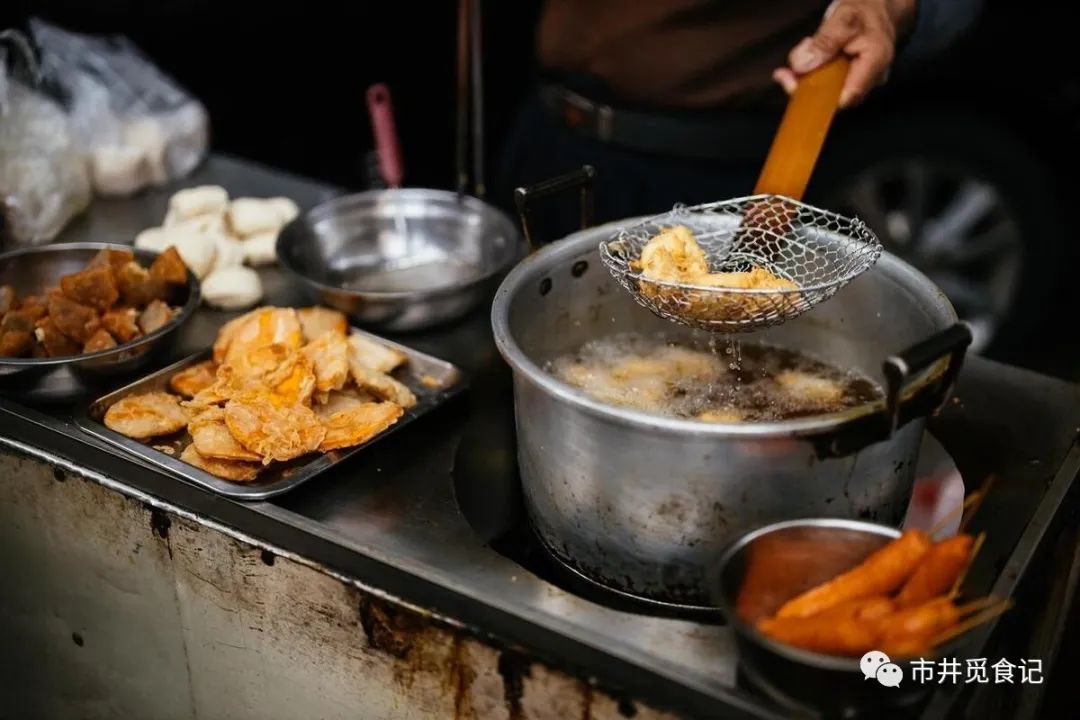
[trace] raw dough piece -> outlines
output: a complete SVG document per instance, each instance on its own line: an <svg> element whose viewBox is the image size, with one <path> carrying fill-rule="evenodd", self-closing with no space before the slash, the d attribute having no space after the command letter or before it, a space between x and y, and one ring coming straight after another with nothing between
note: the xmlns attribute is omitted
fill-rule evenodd
<svg viewBox="0 0 1080 720"><path fill-rule="evenodd" d="M207 304L225 310L237 310L252 306L261 300L263 295L263 288L257 273L249 268L240 266L222 268L211 273L202 283L202 295Z"/></svg>
<svg viewBox="0 0 1080 720"><path fill-rule="evenodd" d="M281 210L276 204L265 199L253 198L237 198L230 203L226 212L227 224L234 234L240 237L248 237L258 233L277 232L283 226Z"/></svg>
<svg viewBox="0 0 1080 720"><path fill-rule="evenodd" d="M278 230L273 230L254 234L241 241L245 262L254 267L258 267L272 264L276 262L276 245L278 234Z"/></svg>
<svg viewBox="0 0 1080 720"><path fill-rule="evenodd" d="M227 190L219 186L201 186L182 190L172 196L169 202L169 211L166 225L204 215L223 214L228 207L229 201Z"/></svg>

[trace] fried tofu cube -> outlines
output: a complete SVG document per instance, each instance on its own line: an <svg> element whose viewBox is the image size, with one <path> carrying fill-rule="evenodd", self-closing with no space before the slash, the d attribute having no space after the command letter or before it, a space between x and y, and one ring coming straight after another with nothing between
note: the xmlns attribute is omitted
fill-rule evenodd
<svg viewBox="0 0 1080 720"><path fill-rule="evenodd" d="M87 340L83 347L83 353L91 353L113 348L117 346L117 342L105 328L100 328Z"/></svg>
<svg viewBox="0 0 1080 720"><path fill-rule="evenodd" d="M33 332L25 330L11 330L0 333L0 356L5 357L23 357L31 352L33 344Z"/></svg>
<svg viewBox="0 0 1080 720"><path fill-rule="evenodd" d="M88 269L105 266L117 270L127 263L135 260L134 254L131 250L106 248L100 251L90 262L87 266Z"/></svg>
<svg viewBox="0 0 1080 720"><path fill-rule="evenodd" d="M21 310L12 310L4 315L3 319L0 322L0 332L15 331L33 332L37 318L32 315Z"/></svg>
<svg viewBox="0 0 1080 720"><path fill-rule="evenodd" d="M173 319L174 313L172 309L167 304L160 300L153 300L143 311L139 316L138 321L138 325L144 334L149 334L154 332L164 326Z"/></svg>
<svg viewBox="0 0 1080 720"><path fill-rule="evenodd" d="M46 300L40 296L29 296L22 300L18 308L19 312L24 314L29 317L35 322L47 314L47 309Z"/></svg>
<svg viewBox="0 0 1080 720"><path fill-rule="evenodd" d="M119 298L119 292L115 276L112 267L108 265L100 265L61 277L60 284L63 295L75 302L103 311L107 310L115 304Z"/></svg>
<svg viewBox="0 0 1080 720"><path fill-rule="evenodd" d="M103 327L117 340L121 343L127 343L140 336L142 332L137 323L138 313L134 308L126 307L113 309L103 314L101 320Z"/></svg>
<svg viewBox="0 0 1080 720"><path fill-rule="evenodd" d="M79 354L81 346L62 332L50 316L45 316L38 321L35 330L35 337L42 347L47 357L65 357Z"/></svg>
<svg viewBox="0 0 1080 720"><path fill-rule="evenodd" d="M116 272L116 277L123 304L130 306L143 306L149 304L152 300L164 298L164 287L152 278L150 272L133 261L125 264Z"/></svg>
<svg viewBox="0 0 1080 720"><path fill-rule="evenodd" d="M100 317L94 308L71 300L61 294L54 294L49 297L48 306L48 314L59 330L68 337L80 345L84 344L101 326Z"/></svg>
<svg viewBox="0 0 1080 720"><path fill-rule="evenodd" d="M152 281L161 285L183 285L187 283L187 268L175 246L169 246L152 263L149 271Z"/></svg>

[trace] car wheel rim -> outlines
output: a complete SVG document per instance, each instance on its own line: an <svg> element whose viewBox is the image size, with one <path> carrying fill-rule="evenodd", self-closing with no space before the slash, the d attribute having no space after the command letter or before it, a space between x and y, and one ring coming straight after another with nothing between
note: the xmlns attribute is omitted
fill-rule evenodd
<svg viewBox="0 0 1080 720"><path fill-rule="evenodd" d="M975 337L971 348L978 353L990 344L1014 303L1019 286L1023 250L1019 223L994 185L963 170L926 159L907 159L874 165L855 175L840 191L837 204L844 212L863 219L878 235L887 249L921 270L947 294L961 318L970 323Z"/></svg>

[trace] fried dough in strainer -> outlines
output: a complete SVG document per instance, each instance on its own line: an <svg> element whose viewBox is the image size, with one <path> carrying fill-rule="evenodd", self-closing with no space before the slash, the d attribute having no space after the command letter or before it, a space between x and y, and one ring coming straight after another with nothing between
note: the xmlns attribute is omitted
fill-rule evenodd
<svg viewBox="0 0 1080 720"><path fill-rule="evenodd" d="M212 458L201 455L194 444L189 444L180 455L179 459L184 462L220 478L236 482L249 482L255 479L263 466L256 463Z"/></svg>
<svg viewBox="0 0 1080 720"><path fill-rule="evenodd" d="M289 460L317 450L327 432L311 408L300 405L279 407L262 398L229 401L225 408L225 421L229 431L241 445L262 457L264 465L276 460Z"/></svg>
<svg viewBox="0 0 1080 720"><path fill-rule="evenodd" d="M224 410L218 407L214 407L199 414L189 422L188 429L193 444L201 455L208 458L247 461L261 461L261 456L246 449L232 436L224 420Z"/></svg>
<svg viewBox="0 0 1080 720"><path fill-rule="evenodd" d="M139 395L125 397L113 404L105 413L104 424L109 428L127 437L138 439L142 439L171 434L184 428L188 421L188 415L180 405L179 400L176 396L161 391Z"/></svg>

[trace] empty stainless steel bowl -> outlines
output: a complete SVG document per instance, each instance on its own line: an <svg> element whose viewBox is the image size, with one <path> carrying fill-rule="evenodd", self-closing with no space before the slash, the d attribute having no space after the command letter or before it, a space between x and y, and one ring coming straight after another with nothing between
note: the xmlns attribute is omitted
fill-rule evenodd
<svg viewBox="0 0 1080 720"><path fill-rule="evenodd" d="M345 312L362 325L391 332L423 329L456 319L491 297L498 279L525 254L525 242L509 218L493 207L469 196L459 198L455 193L428 189L398 189L366 192L337 198L315 208L286 227L278 238L277 253L281 264L303 282L319 302Z"/></svg>
<svg viewBox="0 0 1080 720"><path fill-rule="evenodd" d="M170 348L179 330L190 318L200 304L200 287L197 279L189 271L188 283L178 300L180 311L169 323L156 331L130 342L102 351L67 357L51 358L20 358L0 357L0 394L37 401L60 401L79 395L91 385L108 378L130 375L143 368L158 354ZM82 270L99 251L106 248L132 250L137 261L145 267L154 261L156 253L117 244L82 242L41 246L16 250L0 255L0 284L14 287L19 296L42 294L46 288L58 285L61 276Z"/></svg>

